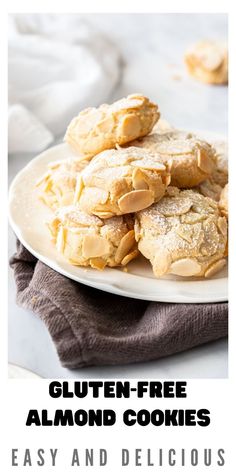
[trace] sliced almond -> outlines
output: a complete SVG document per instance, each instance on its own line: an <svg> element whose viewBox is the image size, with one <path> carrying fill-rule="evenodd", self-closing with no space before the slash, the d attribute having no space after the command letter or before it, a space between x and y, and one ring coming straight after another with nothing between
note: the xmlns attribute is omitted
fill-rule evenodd
<svg viewBox="0 0 236 472"><path fill-rule="evenodd" d="M225 259L221 259L211 265L206 271L204 275L206 276L204 277L210 277L212 276L223 268L226 264L226 260Z"/></svg>
<svg viewBox="0 0 236 472"><path fill-rule="evenodd" d="M58 233L57 238L56 246L58 251L61 253L65 252L64 251L65 246L66 230L63 226L60 226Z"/></svg>
<svg viewBox="0 0 236 472"><path fill-rule="evenodd" d="M143 172L138 168L135 168L133 171L132 176L132 180L133 186L135 190L140 190L147 189L149 188L147 182L145 181Z"/></svg>
<svg viewBox="0 0 236 472"><path fill-rule="evenodd" d="M123 109L135 108L139 108L145 104L146 106L151 105L148 98L147 98L140 94L129 94L127 97L127 98L122 99L115 103L121 104L121 107L125 108Z"/></svg>
<svg viewBox="0 0 236 472"><path fill-rule="evenodd" d="M127 254L121 262L121 265L124 266L128 264L128 263L139 255L139 251L137 249L131 252L132 253Z"/></svg>
<svg viewBox="0 0 236 472"><path fill-rule="evenodd" d="M44 184L43 192L49 192L52 188L52 183L53 183L51 178L47 178L49 179L46 179L45 186Z"/></svg>
<svg viewBox="0 0 236 472"><path fill-rule="evenodd" d="M83 184L83 180L80 174L79 176L78 174L76 182L76 186L74 194L74 198L73 203L75 204L79 201L81 194L82 191L84 186Z"/></svg>
<svg viewBox="0 0 236 472"><path fill-rule="evenodd" d="M51 234L51 235L55 241L57 235L58 229L58 225L59 227L60 221L59 222L58 218L55 218L50 222L46 222L46 226L47 226Z"/></svg>
<svg viewBox="0 0 236 472"><path fill-rule="evenodd" d="M93 107L86 109L84 112L79 114L78 117L74 118L69 126L68 130L70 131L70 127L72 128L71 131L75 133L80 137L80 136L84 136L90 133L100 121L102 121L104 115L102 111Z"/></svg>
<svg viewBox="0 0 236 472"><path fill-rule="evenodd" d="M109 197L109 193L107 190L100 188L95 187L91 187L86 190L91 192L90 193L89 196L92 197L92 201L96 202L99 204L105 204L107 201ZM93 199L94 196L94 201Z"/></svg>
<svg viewBox="0 0 236 472"><path fill-rule="evenodd" d="M171 182L171 176L170 174L166 176L163 176L163 180L162 178L164 184L167 186L169 186Z"/></svg>
<svg viewBox="0 0 236 472"><path fill-rule="evenodd" d="M154 201L153 193L149 190L134 190L122 196L118 201L118 205L120 210L123 214L128 213L136 212L145 208L149 207Z"/></svg>
<svg viewBox="0 0 236 472"><path fill-rule="evenodd" d="M192 201L188 198L187 197L183 198L180 195L179 199L178 196L174 198L167 196L158 202L157 208L158 212L159 213L163 214L165 216L177 216L182 215L188 212L190 209L192 205Z"/></svg>
<svg viewBox="0 0 236 472"><path fill-rule="evenodd" d="M91 267L99 270L103 270L106 265L106 260L98 257L96 258L92 258L90 261L90 263Z"/></svg>
<svg viewBox="0 0 236 472"><path fill-rule="evenodd" d="M215 165L213 161L208 155L206 150L202 148L199 148L197 152L197 164L200 169L205 173L207 174L211 174L213 172Z"/></svg>
<svg viewBox="0 0 236 472"><path fill-rule="evenodd" d="M107 134L108 133L112 133L113 129L115 125L115 121L113 116L111 114L104 119L99 122L96 127L97 130L101 133Z"/></svg>
<svg viewBox="0 0 236 472"><path fill-rule="evenodd" d="M207 215L202 214L189 211L188 213L181 215L181 223L182 223L190 225L195 225L195 224L200 222L206 219L207 217Z"/></svg>
<svg viewBox="0 0 236 472"><path fill-rule="evenodd" d="M162 248L158 248L160 249L156 249L153 264L153 270L156 277L160 277L164 275L169 272L169 268L171 263L171 258L169 253L167 249Z"/></svg>
<svg viewBox="0 0 236 472"><path fill-rule="evenodd" d="M134 230L130 230L127 234L124 235L120 242L115 255L115 261L119 264L122 260L128 253L135 243L135 239Z"/></svg>
<svg viewBox="0 0 236 472"><path fill-rule="evenodd" d="M51 162L48 164L48 168L51 170L54 170L60 167L65 161L66 160L61 160L63 161L57 161Z"/></svg>
<svg viewBox="0 0 236 472"><path fill-rule="evenodd" d="M73 265L77 266L81 266L86 265L80 260L76 260L72 258L68 258L68 262Z"/></svg>
<svg viewBox="0 0 236 472"><path fill-rule="evenodd" d="M113 112L122 111L128 111L135 108L141 108L144 104L145 97L133 96L130 95L130 96L121 99L115 102L110 106L110 110Z"/></svg>
<svg viewBox="0 0 236 472"><path fill-rule="evenodd" d="M130 114L130 115L124 117L119 128L119 133L122 137L130 139L134 139L139 136L141 129L141 125L140 120L138 116L134 114Z"/></svg>
<svg viewBox="0 0 236 472"><path fill-rule="evenodd" d="M142 169L153 171L161 172L165 172L166 170L166 166L162 163L158 161L153 159L144 158L141 160L137 160L132 162L132 166L134 167L138 167Z"/></svg>
<svg viewBox="0 0 236 472"><path fill-rule="evenodd" d="M82 249L82 253L85 258L101 257L102 256L109 254L110 250L110 245L108 241L97 235L87 235L83 238Z"/></svg>
<svg viewBox="0 0 236 472"><path fill-rule="evenodd" d="M189 228L185 228L185 227L180 226L176 229L176 233L183 239L189 243L193 242L192 241L192 232Z"/></svg>
<svg viewBox="0 0 236 472"><path fill-rule="evenodd" d="M219 229L223 236L226 236L227 234L227 225L226 218L224 217L219 217L217 223L217 225Z"/></svg>
<svg viewBox="0 0 236 472"><path fill-rule="evenodd" d="M114 215L114 213L110 212L106 211L108 212L102 211L104 212L100 211L94 211L94 213L93 211L94 215L98 216L99 218L104 219L112 218Z"/></svg>
<svg viewBox="0 0 236 472"><path fill-rule="evenodd" d="M81 205L84 211L95 214L100 211L104 211L102 207L100 206L105 204L109 198L109 194L106 190L95 187L87 187L85 186L80 196L79 202Z"/></svg>
<svg viewBox="0 0 236 472"><path fill-rule="evenodd" d="M48 172L45 174L37 180L36 185L36 187L39 187L42 183L47 181L51 175L52 174Z"/></svg>
<svg viewBox="0 0 236 472"><path fill-rule="evenodd" d="M181 276L191 276L198 275L201 271L201 265L196 261L192 259L188 258L183 258L185 259L180 259L172 263L170 269L170 273Z"/></svg>

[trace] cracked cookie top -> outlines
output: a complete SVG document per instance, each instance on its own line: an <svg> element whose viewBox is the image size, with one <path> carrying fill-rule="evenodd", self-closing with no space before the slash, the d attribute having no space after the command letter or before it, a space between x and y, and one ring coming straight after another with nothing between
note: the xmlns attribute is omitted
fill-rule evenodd
<svg viewBox="0 0 236 472"><path fill-rule="evenodd" d="M181 188L190 188L197 185L209 177L214 171L216 163L215 150L211 145L188 132L179 130L175 130L163 133L153 133L141 139L134 141L134 145L141 148L150 150L155 153L158 160L169 166L171 175L171 185Z"/></svg>
<svg viewBox="0 0 236 472"><path fill-rule="evenodd" d="M160 116L157 105L153 103L147 98L139 94L133 94L110 105L104 104L97 108L88 108L79 113L79 115L72 120L68 127L65 137L66 142L78 153L90 158L104 150L114 148L117 144L120 145L127 143L141 136L144 136L150 132Z"/></svg>
<svg viewBox="0 0 236 472"><path fill-rule="evenodd" d="M222 268L225 264L225 260L227 241L227 222L225 217L221 215L217 203L211 199L203 196L192 190L181 190L170 186L161 201L144 210L137 213L135 217L135 234L140 252L151 261L154 273L158 278L168 273L184 277L189 276L211 276Z"/></svg>
<svg viewBox="0 0 236 472"><path fill-rule="evenodd" d="M105 151L96 156L81 173L78 178L75 194L75 203L79 204L80 208L89 213L104 218L135 212L147 207L158 200L164 195L166 188L170 181L170 176L166 166L155 157L150 151L133 147L123 149L111 150Z"/></svg>

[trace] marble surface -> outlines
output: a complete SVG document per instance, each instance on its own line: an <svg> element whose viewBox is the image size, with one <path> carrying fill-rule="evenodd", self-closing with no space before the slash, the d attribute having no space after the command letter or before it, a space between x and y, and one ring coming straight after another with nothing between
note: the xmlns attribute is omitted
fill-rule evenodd
<svg viewBox="0 0 236 472"><path fill-rule="evenodd" d="M227 40L227 16L219 14L170 14L152 15L131 14L127 15L115 14L94 15L82 15L87 20L110 37L117 45L121 54L121 70L120 79L112 96L107 99L112 100L132 92L142 92L158 102L163 117L175 126L191 129L202 129L227 135L227 87L212 87L197 82L187 76L183 62L183 54L189 44L201 38L218 38ZM17 306L15 300L15 286L11 269L9 275L9 362L28 369L45 378L134 378L224 378L228 376L227 369L228 361L227 340L223 339L161 360L126 366L89 368L72 371L61 367L55 350L45 326L34 314ZM30 155L10 155L9 160L9 181L34 156ZM15 247L15 238L10 228L9 233L9 256L13 254Z"/></svg>

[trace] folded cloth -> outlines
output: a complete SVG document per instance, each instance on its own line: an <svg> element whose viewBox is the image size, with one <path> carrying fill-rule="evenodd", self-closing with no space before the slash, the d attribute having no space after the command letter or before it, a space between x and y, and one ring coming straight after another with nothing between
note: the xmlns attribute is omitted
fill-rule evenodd
<svg viewBox="0 0 236 472"><path fill-rule="evenodd" d="M37 313L44 322L55 344L62 365L69 368L75 368L94 365L111 365L152 360L191 348L198 345L227 336L228 303L197 304L181 304L149 302L127 298L103 292L73 281L59 274L35 258L17 240L17 253L11 258L10 264L14 271L17 290L17 302L23 307Z"/></svg>
<svg viewBox="0 0 236 472"><path fill-rule="evenodd" d="M11 14L9 18L9 147L9 153L40 151L45 148L53 141L55 136L59 136L64 133L69 122L82 109L89 106L96 106L104 101L108 100L120 76L121 68L120 56L116 46L108 38L98 31L79 15L65 14Z"/></svg>

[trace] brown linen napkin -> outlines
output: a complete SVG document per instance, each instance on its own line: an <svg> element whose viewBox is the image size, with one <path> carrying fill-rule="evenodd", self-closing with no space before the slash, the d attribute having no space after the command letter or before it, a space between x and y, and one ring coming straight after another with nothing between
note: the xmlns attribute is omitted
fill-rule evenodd
<svg viewBox="0 0 236 472"><path fill-rule="evenodd" d="M62 365L69 368L74 368L95 365L121 364L152 360L185 350L204 343L221 338L227 335L228 303L199 304L181 304L149 302L127 298L103 292L73 281L59 274L35 258L17 240L17 253L10 259L10 264L13 269L17 288L17 300L18 304L37 313L44 322L55 344Z"/></svg>

